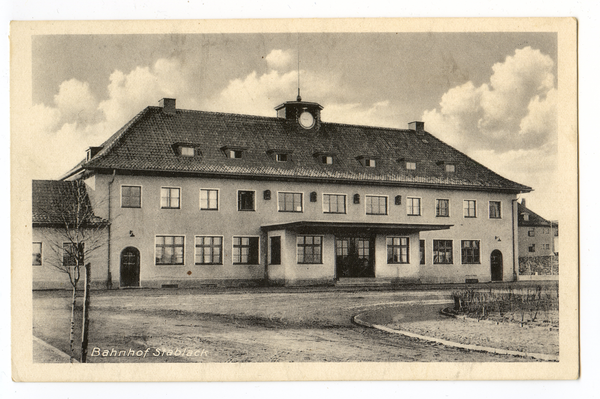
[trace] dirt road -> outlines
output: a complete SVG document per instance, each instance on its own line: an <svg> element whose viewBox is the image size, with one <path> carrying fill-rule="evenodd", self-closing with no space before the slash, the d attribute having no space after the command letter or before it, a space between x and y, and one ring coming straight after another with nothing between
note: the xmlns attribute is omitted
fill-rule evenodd
<svg viewBox="0 0 600 399"><path fill-rule="evenodd" d="M343 292L334 290L313 292L243 291L204 292L200 290L140 290L128 291L94 292L91 312L89 362L348 362L365 361L370 362L445 361L474 362L533 361L528 359L459 350L358 326L352 323L351 317L361 312L386 307L401 307L403 317L410 320L437 317L438 310L448 304L448 293L443 291L378 291ZM65 292L34 292L34 335L68 353L69 297Z"/></svg>

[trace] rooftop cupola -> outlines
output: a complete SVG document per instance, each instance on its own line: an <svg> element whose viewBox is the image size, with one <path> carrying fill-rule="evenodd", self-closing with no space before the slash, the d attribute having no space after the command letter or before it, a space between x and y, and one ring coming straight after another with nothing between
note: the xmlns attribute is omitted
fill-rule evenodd
<svg viewBox="0 0 600 399"><path fill-rule="evenodd" d="M285 119L296 124L303 129L315 131L319 129L321 124L320 112L323 108L320 104L312 102L303 101L299 92L296 101L289 101L279 105L275 109L277 112L277 118Z"/></svg>

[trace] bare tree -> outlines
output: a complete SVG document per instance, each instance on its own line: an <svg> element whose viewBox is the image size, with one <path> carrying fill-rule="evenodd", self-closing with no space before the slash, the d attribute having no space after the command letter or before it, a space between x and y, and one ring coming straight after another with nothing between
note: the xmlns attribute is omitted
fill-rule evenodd
<svg viewBox="0 0 600 399"><path fill-rule="evenodd" d="M48 190L52 192L45 195L42 201L38 201L38 209L42 214L42 219L47 219L48 225L52 226L54 234L50 235L46 241L50 251L49 264L62 273L66 275L72 288L72 295L69 339L70 343L71 362L75 360L74 352L75 318L76 301L79 282L82 276L82 269L92 253L96 251L106 243L106 237L104 233L108 225L107 221L96 216L85 185L84 181L70 181L66 182L54 182Z"/></svg>

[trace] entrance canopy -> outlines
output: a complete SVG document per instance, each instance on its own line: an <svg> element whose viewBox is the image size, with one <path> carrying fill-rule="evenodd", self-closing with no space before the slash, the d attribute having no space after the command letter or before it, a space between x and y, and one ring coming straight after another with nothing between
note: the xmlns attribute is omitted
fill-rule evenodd
<svg viewBox="0 0 600 399"><path fill-rule="evenodd" d="M448 229L454 225L447 224L424 224L402 223L371 223L349 222L315 221L298 221L294 222L264 225L260 228L266 231L279 230L291 230L300 233L333 233L337 234L344 233L368 233L383 234L387 233L402 234L408 234L422 231L443 230Z"/></svg>

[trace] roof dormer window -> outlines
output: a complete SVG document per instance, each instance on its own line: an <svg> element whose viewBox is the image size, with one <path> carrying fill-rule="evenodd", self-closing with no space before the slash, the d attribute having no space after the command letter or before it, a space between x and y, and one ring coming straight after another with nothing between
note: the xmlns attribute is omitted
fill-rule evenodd
<svg viewBox="0 0 600 399"><path fill-rule="evenodd" d="M325 165L333 165L335 160L335 154L329 153L320 152L317 152L312 155L319 160L319 162Z"/></svg>
<svg viewBox="0 0 600 399"><path fill-rule="evenodd" d="M182 156L193 157L195 154L195 150L193 147L189 147L183 146L184 147L180 147L180 153Z"/></svg>
<svg viewBox="0 0 600 399"><path fill-rule="evenodd" d="M243 158L243 155L247 148L243 147L242 147L223 146L221 149L226 156L227 158L234 159L239 159Z"/></svg>
<svg viewBox="0 0 600 399"><path fill-rule="evenodd" d="M446 172L451 173L455 172L456 168L454 164L445 164L445 170Z"/></svg>
<svg viewBox="0 0 600 399"><path fill-rule="evenodd" d="M360 156L356 158L363 166L368 167L376 167L377 165L378 158L370 156Z"/></svg>
<svg viewBox="0 0 600 399"><path fill-rule="evenodd" d="M198 145L193 144L189 143L175 143L172 147L175 153L180 156L187 157L193 157L201 155L201 153L199 149L197 149Z"/></svg>
<svg viewBox="0 0 600 399"><path fill-rule="evenodd" d="M291 150L279 149L271 149L266 152L277 162L286 162L291 161L291 156L292 152Z"/></svg>
<svg viewBox="0 0 600 399"><path fill-rule="evenodd" d="M416 170L417 166L416 162L412 161L406 161L405 166L407 170Z"/></svg>

